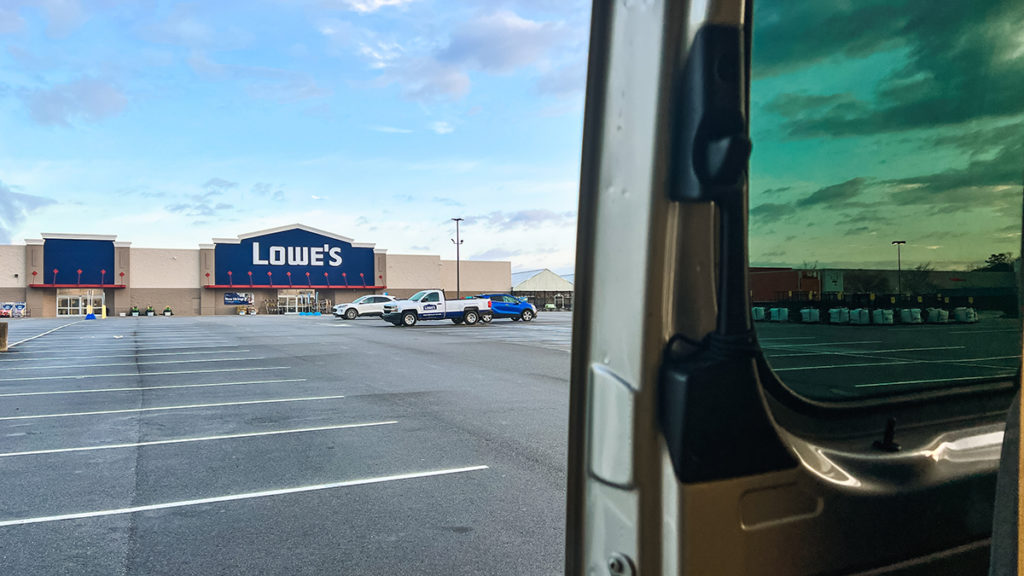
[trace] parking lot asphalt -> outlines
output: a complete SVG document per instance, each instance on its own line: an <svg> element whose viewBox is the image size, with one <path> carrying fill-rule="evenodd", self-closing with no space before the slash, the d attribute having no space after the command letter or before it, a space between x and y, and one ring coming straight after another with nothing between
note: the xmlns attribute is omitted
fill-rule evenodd
<svg viewBox="0 0 1024 576"><path fill-rule="evenodd" d="M530 323L495 320L491 325L468 327L434 322L401 329L374 319L345 320L300 316L111 318L106 320L16 319L9 322L12 350L0 356L0 574L37 575L75 574L558 574L562 573L570 314L551 312Z"/></svg>
<svg viewBox="0 0 1024 576"><path fill-rule="evenodd" d="M836 400L882 396L955 386L968 386L977 382L1011 378L1017 373L1021 357L1021 344L1018 319L989 315L974 324L864 325L837 325L759 322L756 326L759 341L769 364L781 381L798 393L815 399Z"/></svg>
<svg viewBox="0 0 1024 576"><path fill-rule="evenodd" d="M282 316L171 318L115 318L97 321L34 318L9 320L11 351L0 356L0 574L50 575L63 574L561 574L564 536L565 455L571 314L543 313L532 323L501 321L470 327L432 321L401 329L376 319ZM808 397L836 400L958 385L1015 374L1021 358L1017 320L987 316L976 324L865 326L758 323L756 329L767 360L784 383Z"/></svg>

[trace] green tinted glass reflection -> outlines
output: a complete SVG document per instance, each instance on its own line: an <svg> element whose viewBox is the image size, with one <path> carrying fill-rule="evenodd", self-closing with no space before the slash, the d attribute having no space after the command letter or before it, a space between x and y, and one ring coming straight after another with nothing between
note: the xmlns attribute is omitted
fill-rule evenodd
<svg viewBox="0 0 1024 576"><path fill-rule="evenodd" d="M808 397L833 400L909 392L1013 377L1020 363L1019 293L1024 133L1024 4L1016 1L936 2L925 0L842 2L759 0L755 3L750 118L754 146L750 174L750 284L759 339L772 368L789 387Z"/></svg>

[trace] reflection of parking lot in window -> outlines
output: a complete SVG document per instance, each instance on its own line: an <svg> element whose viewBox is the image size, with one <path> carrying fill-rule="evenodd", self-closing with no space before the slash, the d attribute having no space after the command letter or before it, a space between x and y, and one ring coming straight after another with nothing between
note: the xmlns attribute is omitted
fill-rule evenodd
<svg viewBox="0 0 1024 576"><path fill-rule="evenodd" d="M755 144L750 166L750 287L761 345L776 374L790 387L806 395L826 399L905 392L931 387L1013 376L1019 364L1018 298L1020 269L1021 187L1024 122L1024 59L998 23L1022 20L1021 8L1013 3L943 4L943 18L934 17L935 3L912 0L884 5L850 3L841 14L817 10L814 3L761 2L756 4L751 93L751 136ZM898 25L900 35L855 25L865 19Z"/></svg>

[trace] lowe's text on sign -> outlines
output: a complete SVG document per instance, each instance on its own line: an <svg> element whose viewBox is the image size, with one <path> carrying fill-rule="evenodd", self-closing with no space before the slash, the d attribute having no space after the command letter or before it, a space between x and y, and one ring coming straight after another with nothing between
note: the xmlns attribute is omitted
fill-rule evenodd
<svg viewBox="0 0 1024 576"><path fill-rule="evenodd" d="M353 247L351 243L298 228L286 230L243 239L236 243L216 243L215 248L215 284L223 286L271 286L278 288L311 286L354 287L376 285L374 271L374 252L372 247Z"/></svg>

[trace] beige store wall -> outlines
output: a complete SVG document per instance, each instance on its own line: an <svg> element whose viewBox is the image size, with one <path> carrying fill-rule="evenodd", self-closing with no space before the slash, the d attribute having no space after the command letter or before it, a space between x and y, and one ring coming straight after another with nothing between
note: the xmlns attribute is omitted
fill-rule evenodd
<svg viewBox="0 0 1024 576"><path fill-rule="evenodd" d="M0 302L26 302L26 285L25 246L7 245L0 247Z"/></svg>
<svg viewBox="0 0 1024 576"><path fill-rule="evenodd" d="M131 248L129 277L130 289L130 306L137 306L142 310L151 305L158 313L169 305L176 315L198 315L200 310L199 250L136 248ZM121 303L117 302L120 313Z"/></svg>
<svg viewBox="0 0 1024 576"><path fill-rule="evenodd" d="M386 266L387 292L400 298L408 296L419 290L430 288L438 288L441 284L441 263L440 256L434 255L420 255L388 254L386 258Z"/></svg>
<svg viewBox="0 0 1024 576"><path fill-rule="evenodd" d="M22 288L0 287L0 302L26 302L26 289Z"/></svg>
<svg viewBox="0 0 1024 576"><path fill-rule="evenodd" d="M498 292L509 292L511 285L511 263L507 261L460 261L459 285L463 296L479 293ZM441 274L442 286L447 292L455 293L457 281L456 260L441 260Z"/></svg>
<svg viewBox="0 0 1024 576"><path fill-rule="evenodd" d="M169 289L174 288L196 288L200 286L199 275L199 251L186 249L166 249L132 248L131 253L129 278L132 289L155 288Z"/></svg>
<svg viewBox="0 0 1024 576"><path fill-rule="evenodd" d="M0 246L0 289L9 288L24 288L27 284L25 276L26 275L25 254L25 246L10 245Z"/></svg>
<svg viewBox="0 0 1024 576"><path fill-rule="evenodd" d="M199 314L200 298L199 289L176 289L144 288L142 289L132 289L130 297L130 306L137 306L141 312L152 306L157 313L162 313L166 306L171 306L174 315L190 316ZM120 308L120 301L117 309L118 313L127 311Z"/></svg>

